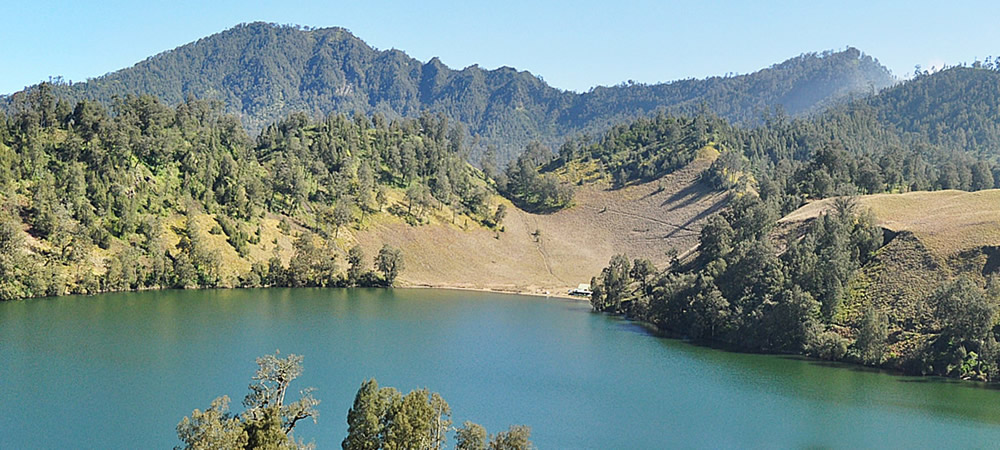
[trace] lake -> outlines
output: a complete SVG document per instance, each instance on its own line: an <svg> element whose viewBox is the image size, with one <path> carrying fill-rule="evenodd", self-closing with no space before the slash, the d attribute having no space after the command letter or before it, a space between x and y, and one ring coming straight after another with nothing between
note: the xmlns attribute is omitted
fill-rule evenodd
<svg viewBox="0 0 1000 450"><path fill-rule="evenodd" d="M40 299L0 304L0 448L170 448L177 444L175 425L195 408L206 409L214 397L228 395L237 411L256 367L253 358L273 352L304 354L305 373L291 387L294 392L313 385L321 402L318 423L300 422L294 435L323 449L338 448L346 432L346 414L362 381L369 377L405 392L423 386L440 393L451 404L455 424L471 419L495 433L514 423L531 425L533 442L541 448L900 447L987 447L1000 442L1000 391L978 384L906 377L788 357L730 353L648 335L640 326L591 312L584 302L485 293L422 289L271 289L259 290L167 291Z"/></svg>

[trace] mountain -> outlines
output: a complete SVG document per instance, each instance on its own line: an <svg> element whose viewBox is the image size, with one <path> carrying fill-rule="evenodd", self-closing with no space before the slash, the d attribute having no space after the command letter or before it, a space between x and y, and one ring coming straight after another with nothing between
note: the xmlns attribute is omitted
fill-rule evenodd
<svg viewBox="0 0 1000 450"><path fill-rule="evenodd" d="M1000 65L974 63L971 67L961 66L949 68L932 74L922 74L911 80L888 89L869 99L858 102L875 110L880 121L900 133L923 135L932 143L950 148L996 157L1000 156Z"/></svg>
<svg viewBox="0 0 1000 450"><path fill-rule="evenodd" d="M663 84L630 84L595 88L583 94L554 89L532 73L505 67L487 71L475 65L454 71L436 58L424 63L396 50L376 50L343 28L310 29L251 22L146 59L132 67L80 83L55 86L56 92L72 101L89 98L110 106L114 97L129 94L150 94L174 106L189 96L222 101L227 112L237 115L252 134L290 113L301 111L318 118L330 113L380 114L389 118L418 116L422 111L440 112L450 119L463 123L470 134L482 138L472 150L477 154L490 144L497 145L501 162L513 159L529 141L538 140L554 148L567 135L583 132L598 134L615 123L621 123L662 110L677 113L693 113L705 109L736 123L756 123L764 112L780 107L793 116L814 112L852 96L867 95L893 84L893 76L875 60L852 48L839 52L809 53L747 75L682 80ZM17 103L16 93L5 103Z"/></svg>

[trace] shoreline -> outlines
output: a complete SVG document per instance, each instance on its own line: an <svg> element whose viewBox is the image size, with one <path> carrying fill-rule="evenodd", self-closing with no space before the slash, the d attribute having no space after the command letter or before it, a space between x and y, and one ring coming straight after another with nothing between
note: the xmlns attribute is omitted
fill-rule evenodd
<svg viewBox="0 0 1000 450"><path fill-rule="evenodd" d="M590 302L589 298L574 296L568 294L569 289L555 289L555 292L549 291L530 290L514 288L500 288L482 287L466 286L443 284L418 283L412 284L404 284L396 287L400 288L427 289L440 289L505 294L552 298L556 298L566 300L573 300L581 302Z"/></svg>
<svg viewBox="0 0 1000 450"><path fill-rule="evenodd" d="M394 286L354 286L300 287L302 288L335 289L364 288L387 289L438 289L479 292L539 297L554 298L565 300L572 300L589 303L589 298L568 295L568 288L556 289L556 293L549 291L531 290L515 288L497 288L425 283L404 283ZM176 290L182 291L213 290L238 290L284 288L295 289L289 286L259 286L255 287L235 286L191 287L178 288L174 287L153 287L145 286L136 289L120 290L110 290L91 293L66 293L61 295L49 296L24 297L0 301L0 303L15 302L36 299L71 297L88 297L97 295L121 293L134 293Z"/></svg>

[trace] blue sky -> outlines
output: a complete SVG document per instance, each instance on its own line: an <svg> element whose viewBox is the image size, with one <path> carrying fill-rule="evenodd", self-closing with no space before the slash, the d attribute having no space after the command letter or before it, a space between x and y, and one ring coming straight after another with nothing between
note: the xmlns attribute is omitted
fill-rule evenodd
<svg viewBox="0 0 1000 450"><path fill-rule="evenodd" d="M317 1L287 2L183 0L169 2L81 1L26 2L14 0L5 4L0 15L0 93L10 93L55 75L78 82L129 66L149 56L223 30L241 22L261 21L319 27L342 26L379 49L396 48L424 61L436 56L454 69L476 64L486 68L511 66L534 73L556 87L583 92L595 85L610 85L629 80L648 83L753 71L802 53L854 46L873 56L901 77L912 73L914 65L957 64L1000 54L1000 28L993 25L1000 12L1000 2L885 1L771 2L585 0L558 2L526 1Z"/></svg>

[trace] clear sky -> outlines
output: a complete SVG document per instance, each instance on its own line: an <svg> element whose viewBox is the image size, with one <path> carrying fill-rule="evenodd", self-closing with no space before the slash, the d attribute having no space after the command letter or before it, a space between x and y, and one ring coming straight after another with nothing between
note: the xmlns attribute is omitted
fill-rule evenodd
<svg viewBox="0 0 1000 450"><path fill-rule="evenodd" d="M486 68L512 66L542 76L551 86L583 92L596 85L612 85L628 80L647 83L753 71L803 53L853 46L875 57L901 78L911 74L916 63L926 67L967 62L1000 54L1000 2L922 1L673 1L591 0L563 1L386 1L302 1L266 2L250 0L100 1L59 1L37 2L9 0L0 9L0 93L10 93L55 75L78 82L132 65L145 58L245 22L260 21L318 27L343 26L378 49L397 48L424 62L435 56L454 69L476 64Z"/></svg>

